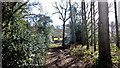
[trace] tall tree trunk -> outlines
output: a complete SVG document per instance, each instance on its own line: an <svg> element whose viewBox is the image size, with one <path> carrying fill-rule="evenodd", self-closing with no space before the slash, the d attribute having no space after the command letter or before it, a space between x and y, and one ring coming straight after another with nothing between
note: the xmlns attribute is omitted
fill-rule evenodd
<svg viewBox="0 0 120 68"><path fill-rule="evenodd" d="M82 25L83 23L82 27L83 25L82 32L82 45L85 46L83 45L87 44L87 49L89 49L88 34L87 30L87 26L86 15L85 4L85 0L82 0L81 4L82 8Z"/></svg>
<svg viewBox="0 0 120 68"><path fill-rule="evenodd" d="M65 46L65 21L63 21L63 35L62 46Z"/></svg>
<svg viewBox="0 0 120 68"><path fill-rule="evenodd" d="M84 26L85 28L84 21L84 2L83 1L85 0L82 0L81 4L82 16L82 46L86 45L85 44L85 34L84 29L85 31Z"/></svg>
<svg viewBox="0 0 120 68"><path fill-rule="evenodd" d="M2 24L2 10L1 12L2 8L2 2L0 2L0 21ZM1 68L2 68L2 55L0 55L0 64ZM2 54L2 46L0 46L0 54ZM2 37L0 40L0 45L2 45ZM2 31L2 27L0 27L0 32L2 32L1 29Z"/></svg>
<svg viewBox="0 0 120 68"><path fill-rule="evenodd" d="M87 51L89 48L88 36L87 25L86 15L86 11L85 8L86 10L85 5L85 1L83 5L84 5L84 15L85 19L84 17L85 28L84 26L85 32L85 42L87 45Z"/></svg>
<svg viewBox="0 0 120 68"><path fill-rule="evenodd" d="M91 0L91 10L90 8L91 14L91 43L90 44L92 47L93 43L93 15L92 17L93 13L92 14L93 10L92 12L93 8L92 5L93 7L93 1Z"/></svg>
<svg viewBox="0 0 120 68"><path fill-rule="evenodd" d="M73 30L73 44L76 44L76 35L75 32L76 34L75 25L76 24L75 17L76 17L75 14L73 14L73 28L72 26ZM73 13L77 13L76 12L75 9Z"/></svg>
<svg viewBox="0 0 120 68"><path fill-rule="evenodd" d="M94 27L93 25L94 31L94 51L96 51L96 28L95 15L95 4L94 6L95 1L93 0L93 19Z"/></svg>
<svg viewBox="0 0 120 68"><path fill-rule="evenodd" d="M115 13L115 17L116 29L116 45L119 49L120 48L119 43L119 30L118 26L117 13L117 9L116 0L114 0L114 5Z"/></svg>
<svg viewBox="0 0 120 68"><path fill-rule="evenodd" d="M71 18L70 16L71 22L71 35L72 39L71 40L71 44L76 44L76 40L75 29L75 21L74 18L75 20L74 16L75 18L74 14L73 16L74 10L71 9L73 8L71 4L71 0L69 0L70 12L70 14Z"/></svg>
<svg viewBox="0 0 120 68"><path fill-rule="evenodd" d="M110 51L111 53L110 48L109 31L109 27L108 12L108 4L107 0L104 0L107 2L98 2L99 17L99 21L98 26L99 27L98 30L98 40L99 44L98 42L99 46L99 55L98 60L99 58L98 63L98 67L101 68L112 68L111 54Z"/></svg>

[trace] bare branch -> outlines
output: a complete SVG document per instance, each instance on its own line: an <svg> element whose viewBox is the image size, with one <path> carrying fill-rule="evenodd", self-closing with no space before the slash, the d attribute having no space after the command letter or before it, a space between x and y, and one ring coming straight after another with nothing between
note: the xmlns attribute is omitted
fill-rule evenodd
<svg viewBox="0 0 120 68"><path fill-rule="evenodd" d="M71 16L70 16L64 21L68 21L66 20L70 19Z"/></svg>

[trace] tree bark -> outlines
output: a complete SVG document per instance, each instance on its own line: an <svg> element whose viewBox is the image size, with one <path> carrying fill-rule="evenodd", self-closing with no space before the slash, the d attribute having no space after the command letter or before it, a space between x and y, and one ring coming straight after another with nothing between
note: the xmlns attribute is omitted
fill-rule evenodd
<svg viewBox="0 0 120 68"><path fill-rule="evenodd" d="M84 21L84 2L81 2L81 6L82 14L82 46L86 45L85 44L85 34L84 29L85 31L84 26L85 28ZM83 1L84 0L82 0L82 1Z"/></svg>
<svg viewBox="0 0 120 68"><path fill-rule="evenodd" d="M110 51L111 53L110 48L109 31L109 27L108 12L108 4L107 0L105 1L107 2L98 2L99 17L99 21L98 26L99 27L98 30L98 38L99 50L98 65L99 68L112 68L111 54Z"/></svg>
<svg viewBox="0 0 120 68"><path fill-rule="evenodd" d="M65 46L65 21L63 21L63 35L62 46Z"/></svg>
<svg viewBox="0 0 120 68"><path fill-rule="evenodd" d="M2 68L2 37L0 40L0 68ZM1 12L2 8L2 2L0 2L0 25L2 22L2 10ZM2 34L2 27L0 27L0 31Z"/></svg>
<svg viewBox="0 0 120 68"><path fill-rule="evenodd" d="M87 45L87 49L89 49L88 34L87 30L87 26L86 15L85 5L85 2L86 1L82 0L81 4L82 8L82 27L83 25L82 30L82 45L83 47L86 43Z"/></svg>
<svg viewBox="0 0 120 68"><path fill-rule="evenodd" d="M94 32L94 51L96 51L96 28L95 15L95 7L94 2L95 4L94 0L93 1L93 18L94 26L93 24Z"/></svg>
<svg viewBox="0 0 120 68"><path fill-rule="evenodd" d="M118 26L117 13L117 9L116 0L114 0L114 6L115 14L115 18L116 30L116 45L119 49L120 48L119 43L120 39L119 41L119 30Z"/></svg>
<svg viewBox="0 0 120 68"><path fill-rule="evenodd" d="M91 1L91 10L90 8L91 14L91 43L90 44L92 47L93 43L93 15L92 17L93 13L92 14L93 10L92 12L93 8L93 4L92 0Z"/></svg>

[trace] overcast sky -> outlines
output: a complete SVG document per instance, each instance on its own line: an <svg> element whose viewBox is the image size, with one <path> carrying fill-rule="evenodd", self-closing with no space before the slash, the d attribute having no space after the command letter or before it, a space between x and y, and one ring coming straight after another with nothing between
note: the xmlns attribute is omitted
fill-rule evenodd
<svg viewBox="0 0 120 68"><path fill-rule="evenodd" d="M54 7L51 5L55 2L60 2L61 0L31 0L31 2L34 1L38 1L42 4L43 8L43 11L49 15L53 21L53 23L51 24L56 25L62 25L63 24L61 20L59 19L59 15L57 14L52 15L52 13L56 12L55 11ZM113 8L114 8L114 4L110 9L110 11L112 10L113 12L110 12L109 13L109 22L114 21L114 14L113 11L114 12ZM79 3L80 5L80 0L71 0L72 2L75 1ZM36 9L34 9L33 12L37 14L38 13ZM113 0L108 0L110 4L112 1L115 1ZM67 0L63 0L62 1L66 1ZM120 1L120 0L116 0L119 1ZM88 1L89 0L87 0L87 1ZM67 21L67 23L68 23L68 22Z"/></svg>

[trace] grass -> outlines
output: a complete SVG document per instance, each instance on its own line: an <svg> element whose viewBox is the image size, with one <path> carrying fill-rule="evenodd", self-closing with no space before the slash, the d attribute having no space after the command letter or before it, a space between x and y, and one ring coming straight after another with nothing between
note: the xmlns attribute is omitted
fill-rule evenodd
<svg viewBox="0 0 120 68"><path fill-rule="evenodd" d="M51 44L47 47L51 48L55 48L61 46L60 44Z"/></svg>

